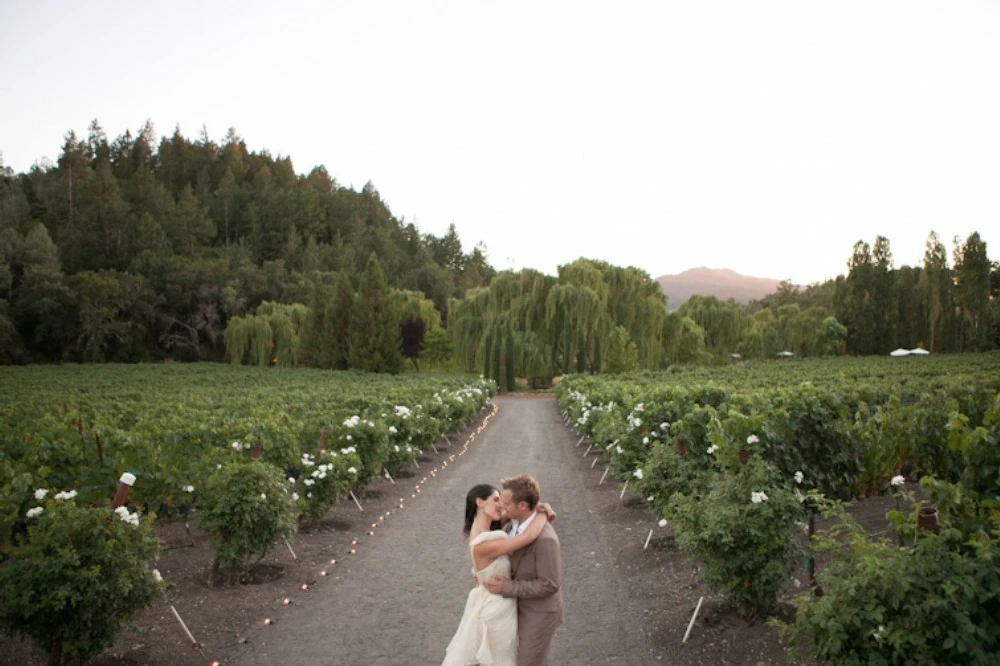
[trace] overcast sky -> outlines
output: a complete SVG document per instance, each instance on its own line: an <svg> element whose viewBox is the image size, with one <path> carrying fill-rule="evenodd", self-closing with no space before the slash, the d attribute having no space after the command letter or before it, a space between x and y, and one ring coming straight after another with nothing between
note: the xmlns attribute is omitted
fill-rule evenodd
<svg viewBox="0 0 1000 666"><path fill-rule="evenodd" d="M55 161L67 130L83 135L96 117L111 139L151 118L159 136L179 128L194 139L203 127L219 142L233 125L251 149L291 156L300 174L322 163L341 184L360 188L371 179L396 216L438 235L454 222L467 250L482 240L496 268L533 267L554 274L557 266L583 256L639 267L656 276L703 265L808 284L844 272L854 242L888 236L897 265L920 263L928 233L935 229L951 250L951 238L979 231L993 260L1000 259L1000 2L693 0L637 2L507 2L400 0L248 2L94 2L0 0L0 52L3 64L0 143L6 165L22 172L44 156Z"/></svg>

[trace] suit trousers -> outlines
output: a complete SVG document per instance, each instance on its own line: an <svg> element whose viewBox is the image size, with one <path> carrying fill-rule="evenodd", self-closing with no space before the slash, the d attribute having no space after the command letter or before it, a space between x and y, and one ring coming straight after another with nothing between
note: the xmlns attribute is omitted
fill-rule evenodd
<svg viewBox="0 0 1000 666"><path fill-rule="evenodd" d="M529 613L518 613L518 643L517 666L547 666L549 662L549 654L552 637L562 620L562 613L558 611L552 612L543 612L533 611Z"/></svg>

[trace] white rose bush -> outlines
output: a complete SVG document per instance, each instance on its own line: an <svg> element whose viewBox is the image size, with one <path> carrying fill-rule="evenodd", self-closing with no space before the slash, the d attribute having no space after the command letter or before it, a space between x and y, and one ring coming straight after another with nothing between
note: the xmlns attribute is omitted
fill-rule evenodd
<svg viewBox="0 0 1000 666"><path fill-rule="evenodd" d="M30 502L38 504L26 512L26 535L11 552L8 560L0 569L0 629L27 636L49 654L49 663L58 664L74 660L87 660L114 644L123 630L165 590L162 580L151 567L159 548L150 516L144 516L123 506L113 510L107 506L89 507L76 502L77 490L38 489L32 494Z"/></svg>
<svg viewBox="0 0 1000 666"><path fill-rule="evenodd" d="M564 377L556 392L570 424L589 438L617 479L645 499L656 520L664 520L708 587L749 618L768 617L780 595L794 595L799 616L784 631L806 658L824 664L1000 664L1000 574L995 562L1000 561L1000 403L994 374L968 364L963 374L943 373L935 381L913 383L880 367L870 372L860 360L853 367L852 382L821 375L795 378L799 370L757 371L762 379L753 385L730 381L716 384L685 373L607 377L578 375ZM870 536L837 507L850 500L891 493L913 510L888 512L901 541ZM815 548L829 552L812 587L802 583ZM812 517L825 512L841 527L810 538Z"/></svg>
<svg viewBox="0 0 1000 666"><path fill-rule="evenodd" d="M346 492L357 484L358 470L362 465L356 446L351 446L340 449L326 449L317 456L302 453L299 479L293 477L289 478L287 488L291 493L301 515L313 521L320 519L332 505L336 503Z"/></svg>

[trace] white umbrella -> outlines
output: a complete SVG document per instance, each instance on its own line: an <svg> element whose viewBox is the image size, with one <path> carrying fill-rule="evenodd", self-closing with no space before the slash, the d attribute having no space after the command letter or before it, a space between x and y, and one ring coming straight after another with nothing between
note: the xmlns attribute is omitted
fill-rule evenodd
<svg viewBox="0 0 1000 666"><path fill-rule="evenodd" d="M919 355L926 355L930 354L930 352L926 350L919 347L909 351L910 354Z"/></svg>
<svg viewBox="0 0 1000 666"><path fill-rule="evenodd" d="M909 355L912 351L901 348L898 348L888 354L893 357L897 357Z"/></svg>

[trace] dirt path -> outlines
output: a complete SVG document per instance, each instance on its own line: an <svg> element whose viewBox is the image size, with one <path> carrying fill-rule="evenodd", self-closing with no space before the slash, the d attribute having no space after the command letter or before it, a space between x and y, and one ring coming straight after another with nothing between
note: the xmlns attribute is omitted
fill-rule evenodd
<svg viewBox="0 0 1000 666"><path fill-rule="evenodd" d="M498 398L497 415L464 455L427 484L415 500L405 495L406 509L390 517L377 537L378 543L358 552L338 580L324 581L300 603L280 613L280 625L256 627L248 633L245 653L238 658L239 664L362 664L369 665L438 664L458 623L472 581L460 531L465 493L473 484L484 482L498 484L501 478L527 470L538 478L544 499L558 510L556 525L563 547L566 620L554 639L552 665L619 664L655 664L642 618L629 611L629 584L615 564L615 554L622 544L601 526L592 483L584 483L575 437L564 425L553 399Z"/></svg>

